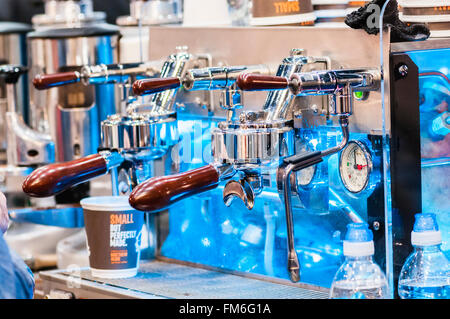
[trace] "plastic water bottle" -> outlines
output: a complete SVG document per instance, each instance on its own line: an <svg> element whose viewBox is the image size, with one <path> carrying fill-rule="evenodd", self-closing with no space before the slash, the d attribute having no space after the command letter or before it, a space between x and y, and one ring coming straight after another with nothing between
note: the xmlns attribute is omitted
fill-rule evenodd
<svg viewBox="0 0 450 319"><path fill-rule="evenodd" d="M347 226L347 232L343 244L343 252L346 259L335 275L330 292L330 299L389 299L389 289L387 280L385 275L381 269L373 260L374 249L373 236L366 223L352 223Z"/></svg>
<svg viewBox="0 0 450 319"><path fill-rule="evenodd" d="M450 265L449 261L441 250L441 234L434 214L428 213L426 214L416 214L414 227L411 236L411 242L414 248L413 252L406 260L402 268L399 279L398 292L400 297L404 299L450 299Z"/></svg>

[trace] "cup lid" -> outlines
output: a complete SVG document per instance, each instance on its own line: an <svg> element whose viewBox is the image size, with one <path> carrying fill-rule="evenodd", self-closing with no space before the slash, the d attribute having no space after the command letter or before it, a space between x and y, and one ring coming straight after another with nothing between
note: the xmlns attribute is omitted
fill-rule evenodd
<svg viewBox="0 0 450 319"><path fill-rule="evenodd" d="M85 198L80 201L80 204L84 210L85 209L96 211L125 211L136 210L130 206L129 201L129 196L97 196L95 197L91 197Z"/></svg>

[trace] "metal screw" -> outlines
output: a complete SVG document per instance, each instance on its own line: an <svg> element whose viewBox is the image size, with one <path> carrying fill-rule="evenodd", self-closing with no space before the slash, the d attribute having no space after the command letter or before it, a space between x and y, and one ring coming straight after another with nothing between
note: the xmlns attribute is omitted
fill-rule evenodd
<svg viewBox="0 0 450 319"><path fill-rule="evenodd" d="M379 230L381 225L380 224L378 221L376 221L373 223L373 227L375 231L378 231Z"/></svg>
<svg viewBox="0 0 450 319"><path fill-rule="evenodd" d="M406 77L408 73L408 69L409 70L407 65L405 64L401 64L403 65L399 66L398 70L399 74L403 77Z"/></svg>

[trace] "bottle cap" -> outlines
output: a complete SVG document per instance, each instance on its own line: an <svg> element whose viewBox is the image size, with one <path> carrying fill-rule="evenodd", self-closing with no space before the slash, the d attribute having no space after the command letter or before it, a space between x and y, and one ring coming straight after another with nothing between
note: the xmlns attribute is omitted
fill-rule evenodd
<svg viewBox="0 0 450 319"><path fill-rule="evenodd" d="M442 243L441 233L438 226L436 219L436 215L431 213L424 213L420 214L415 214L415 223L413 229L411 233L411 241L412 245L424 246L437 245Z"/></svg>
<svg viewBox="0 0 450 319"><path fill-rule="evenodd" d="M373 235L371 231L368 227L368 223L352 223L347 225L347 232L345 238L343 242L343 252L345 256L351 256L355 257L362 256L369 256L374 254L374 250Z"/></svg>

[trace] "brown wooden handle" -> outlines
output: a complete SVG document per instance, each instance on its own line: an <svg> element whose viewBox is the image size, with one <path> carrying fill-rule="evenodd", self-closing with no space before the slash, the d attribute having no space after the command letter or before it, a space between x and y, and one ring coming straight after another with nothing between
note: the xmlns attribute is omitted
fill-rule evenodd
<svg viewBox="0 0 450 319"><path fill-rule="evenodd" d="M51 74L40 74L36 76L33 80L33 84L35 88L39 90L43 90L48 89L52 87L61 86L68 84L79 82L80 78L80 73L73 71L75 72L66 72Z"/></svg>
<svg viewBox="0 0 450 319"><path fill-rule="evenodd" d="M152 94L160 92L171 89L179 88L181 84L180 80L175 77L170 78L158 78L138 80L133 83L133 93L136 95L141 95Z"/></svg>
<svg viewBox="0 0 450 319"><path fill-rule="evenodd" d="M264 75L259 74L247 73L241 73L238 77L236 83L238 87L242 90L247 91L267 90L282 89L286 89L288 86L288 80L284 77Z"/></svg>
<svg viewBox="0 0 450 319"><path fill-rule="evenodd" d="M155 212L163 210L182 199L214 188L218 185L219 179L219 174L214 166L208 165L203 167L175 175L160 177L153 177L138 185L129 196L129 202L131 206L138 210L149 212Z"/></svg>
<svg viewBox="0 0 450 319"><path fill-rule="evenodd" d="M25 180L22 186L23 191L27 194L34 197L46 197L55 195L71 187L89 180L93 178L107 173L107 163L103 156L99 154L95 154L79 159L62 163L50 164L39 168L32 172Z"/></svg>

